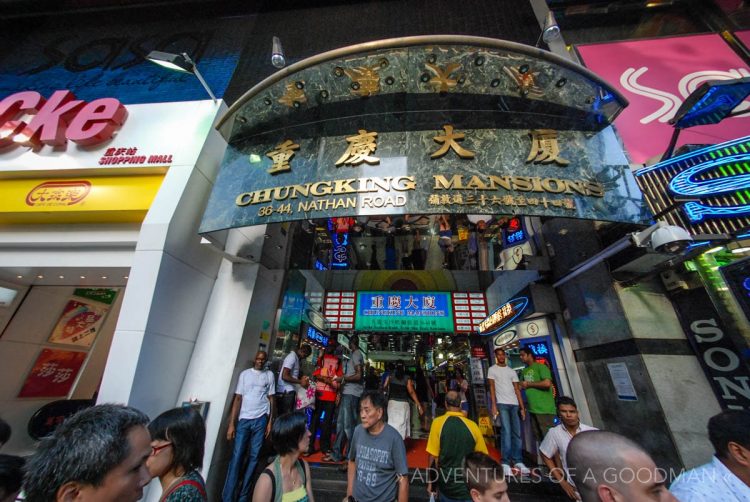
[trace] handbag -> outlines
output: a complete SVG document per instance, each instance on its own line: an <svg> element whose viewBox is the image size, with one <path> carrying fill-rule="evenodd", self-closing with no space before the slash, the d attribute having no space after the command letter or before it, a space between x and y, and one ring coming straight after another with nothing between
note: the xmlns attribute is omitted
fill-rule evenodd
<svg viewBox="0 0 750 502"><path fill-rule="evenodd" d="M293 384L296 394L295 410L301 410L310 407L314 407L315 403L316 387L315 382L310 382L309 386L305 388L298 384Z"/></svg>

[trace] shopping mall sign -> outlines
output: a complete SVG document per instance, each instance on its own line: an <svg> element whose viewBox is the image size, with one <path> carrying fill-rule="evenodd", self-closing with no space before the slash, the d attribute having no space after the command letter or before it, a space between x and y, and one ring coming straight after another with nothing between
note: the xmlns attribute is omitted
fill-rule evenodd
<svg viewBox="0 0 750 502"><path fill-rule="evenodd" d="M358 292L355 325L355 330L374 331L448 332L454 332L454 323L450 292Z"/></svg>
<svg viewBox="0 0 750 502"><path fill-rule="evenodd" d="M382 41L333 51L292 65L251 89L232 106L220 123L229 144L200 228L201 233L264 223L313 218L392 214L449 213L497 214L510 213L634 222L643 222L643 207L625 158L611 129L607 127L627 102L605 82L583 68L553 54L504 41L471 37L435 36Z"/></svg>
<svg viewBox="0 0 750 502"><path fill-rule="evenodd" d="M33 91L19 92L6 97L0 103L0 148L6 148L13 145L38 147L42 145L63 146L68 140L84 146L96 145L111 139L127 118L128 113L125 107L115 98L101 98L87 103L76 98L72 92L67 90L57 90L46 100L40 93ZM20 118L31 115L28 123Z"/></svg>
<svg viewBox="0 0 750 502"><path fill-rule="evenodd" d="M750 227L750 135L742 138L716 145L679 156L640 170L636 172L636 179L652 212L663 216L670 224L682 226L693 234L713 234L722 233L736 235Z"/></svg>

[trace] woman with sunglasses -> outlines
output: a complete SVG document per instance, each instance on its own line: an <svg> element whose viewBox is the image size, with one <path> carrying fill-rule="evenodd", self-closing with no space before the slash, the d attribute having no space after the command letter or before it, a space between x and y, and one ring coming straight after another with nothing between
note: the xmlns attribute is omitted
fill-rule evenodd
<svg viewBox="0 0 750 502"><path fill-rule="evenodd" d="M207 502L205 483L199 471L203 461L205 437L205 424L200 414L191 407L173 409L163 413L151 422L148 427L152 440L152 451L146 466L153 477L159 477L163 492L159 502Z"/></svg>

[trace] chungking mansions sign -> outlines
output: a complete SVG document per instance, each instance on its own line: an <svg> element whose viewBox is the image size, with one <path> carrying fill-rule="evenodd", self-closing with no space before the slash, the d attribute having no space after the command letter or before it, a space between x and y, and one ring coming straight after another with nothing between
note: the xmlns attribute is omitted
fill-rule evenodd
<svg viewBox="0 0 750 502"><path fill-rule="evenodd" d="M201 225L201 234L236 227L290 220L363 215L460 213L542 215L631 222L644 221L642 200L613 132L605 128L626 102L584 69L550 54L506 42L473 38L480 44L468 46L464 38L438 37L445 47L419 43L422 37L414 37L413 43L384 41L382 50L348 48L293 65L247 92L230 110L223 120L234 120L228 148Z"/></svg>

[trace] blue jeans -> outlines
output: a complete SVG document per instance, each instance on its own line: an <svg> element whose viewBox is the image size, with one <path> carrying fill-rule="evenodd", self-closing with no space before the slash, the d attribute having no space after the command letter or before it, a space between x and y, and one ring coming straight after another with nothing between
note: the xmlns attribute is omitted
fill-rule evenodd
<svg viewBox="0 0 750 502"><path fill-rule="evenodd" d="M501 428L501 446L502 462L511 465L522 461L521 444L521 426L519 414L519 406L515 405L503 404L497 403Z"/></svg>
<svg viewBox="0 0 750 502"><path fill-rule="evenodd" d="M344 440L345 436L351 441L353 433L358 421L358 416L359 396L346 394L342 394L339 405L336 429L336 439L331 452L331 456L334 461L340 461L344 459L343 448L344 450Z"/></svg>
<svg viewBox="0 0 750 502"><path fill-rule="evenodd" d="M250 492L252 477L258 462L260 452L263 445L268 416L264 415L254 419L240 419L236 428L236 435L231 459L222 495L222 502L235 502L236 498L237 485L244 459L247 453L247 466L243 475L239 495L239 502L246 502L252 497Z"/></svg>

